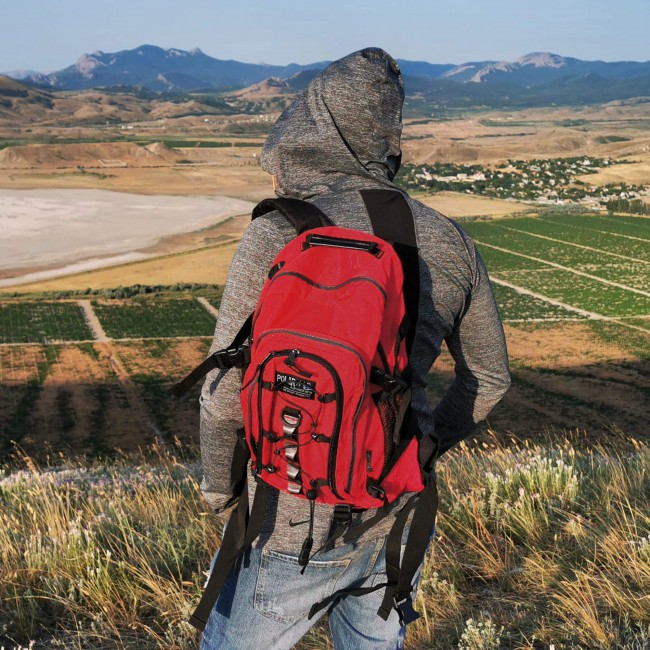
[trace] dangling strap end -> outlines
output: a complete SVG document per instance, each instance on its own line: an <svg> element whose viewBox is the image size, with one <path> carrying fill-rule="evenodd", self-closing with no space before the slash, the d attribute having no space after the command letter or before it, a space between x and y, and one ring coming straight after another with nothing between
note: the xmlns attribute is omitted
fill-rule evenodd
<svg viewBox="0 0 650 650"><path fill-rule="evenodd" d="M203 632L206 626L207 622L193 615L188 619L189 624L193 626L197 630L200 632Z"/></svg>
<svg viewBox="0 0 650 650"><path fill-rule="evenodd" d="M420 614L414 609L412 600L410 596L398 602L397 598L394 599L394 609L397 611L401 625L405 626L416 620L420 617Z"/></svg>

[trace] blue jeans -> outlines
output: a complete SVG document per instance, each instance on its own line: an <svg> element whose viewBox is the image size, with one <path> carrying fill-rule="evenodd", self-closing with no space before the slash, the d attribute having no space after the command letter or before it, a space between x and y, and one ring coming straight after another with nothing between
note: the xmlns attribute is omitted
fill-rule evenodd
<svg viewBox="0 0 650 650"><path fill-rule="evenodd" d="M385 581L385 538L362 544L350 544L316 555L301 576L297 556L264 549L251 549L248 563L242 562L239 570L231 573L210 616L201 641L201 650L290 650L324 614L325 609L308 621L307 616L311 606L336 591L351 586L372 586ZM384 588L361 597L348 596L338 601L328 619L335 650L401 650L406 629L400 625L397 614L394 609L386 622L377 615L384 593ZM414 579L417 584L419 569Z"/></svg>

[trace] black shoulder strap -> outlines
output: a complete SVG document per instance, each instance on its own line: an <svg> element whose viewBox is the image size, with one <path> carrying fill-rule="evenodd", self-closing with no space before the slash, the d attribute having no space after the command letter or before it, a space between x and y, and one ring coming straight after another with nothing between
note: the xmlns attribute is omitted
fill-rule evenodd
<svg viewBox="0 0 650 650"><path fill-rule="evenodd" d="M420 281L418 251L413 214L403 193L393 190L374 189L360 191L370 218L374 234L392 244L402 263L404 275L404 283L403 287L405 306L409 321L406 336L407 353L410 354L414 338L419 308Z"/></svg>
<svg viewBox="0 0 650 650"><path fill-rule="evenodd" d="M310 202L291 198L269 198L261 201L254 209L252 215L253 220L264 214L274 211L280 212L294 227L298 235L308 230L320 227L334 225L332 221L318 208Z"/></svg>

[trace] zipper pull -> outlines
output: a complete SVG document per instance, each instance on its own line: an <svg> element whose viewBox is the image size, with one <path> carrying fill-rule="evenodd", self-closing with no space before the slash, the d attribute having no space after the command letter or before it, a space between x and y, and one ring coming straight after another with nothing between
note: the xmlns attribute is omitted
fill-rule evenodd
<svg viewBox="0 0 650 650"><path fill-rule="evenodd" d="M307 536L304 541L299 555L298 562L302 568L301 575L303 574L309 562L311 552L313 545L313 530L314 522L315 500L317 492L314 488L307 491L306 496L309 501L310 512L309 521L309 528Z"/></svg>
<svg viewBox="0 0 650 650"><path fill-rule="evenodd" d="M285 359L285 364L290 367L294 365L295 363L296 357L300 354L300 350L296 349L292 349L289 354L286 360Z"/></svg>

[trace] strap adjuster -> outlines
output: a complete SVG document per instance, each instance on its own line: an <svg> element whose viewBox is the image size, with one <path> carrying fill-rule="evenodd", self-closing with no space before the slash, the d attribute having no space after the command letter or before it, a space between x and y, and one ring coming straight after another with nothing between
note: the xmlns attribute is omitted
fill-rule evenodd
<svg viewBox="0 0 650 650"><path fill-rule="evenodd" d="M386 373L378 368L372 366L371 370L370 381L374 384L381 387L385 391L392 395L405 392L408 388L408 384L400 377Z"/></svg>
<svg viewBox="0 0 650 650"><path fill-rule="evenodd" d="M235 367L243 367L249 363L250 363L250 347L247 345L236 348L230 348L218 351L213 354L217 368L222 369L229 369Z"/></svg>
<svg viewBox="0 0 650 650"><path fill-rule="evenodd" d="M414 608L411 596L409 595L404 596L398 600L398 595L393 596L393 607L398 614L400 625L405 626L418 619L420 615Z"/></svg>
<svg viewBox="0 0 650 650"><path fill-rule="evenodd" d="M386 502L386 495L384 489L377 484L373 483L369 481L367 484L367 490L370 495L371 496Z"/></svg>
<svg viewBox="0 0 650 650"><path fill-rule="evenodd" d="M347 525L351 522L352 516L352 509L350 505L346 504L337 504L334 508L333 518L337 524Z"/></svg>

